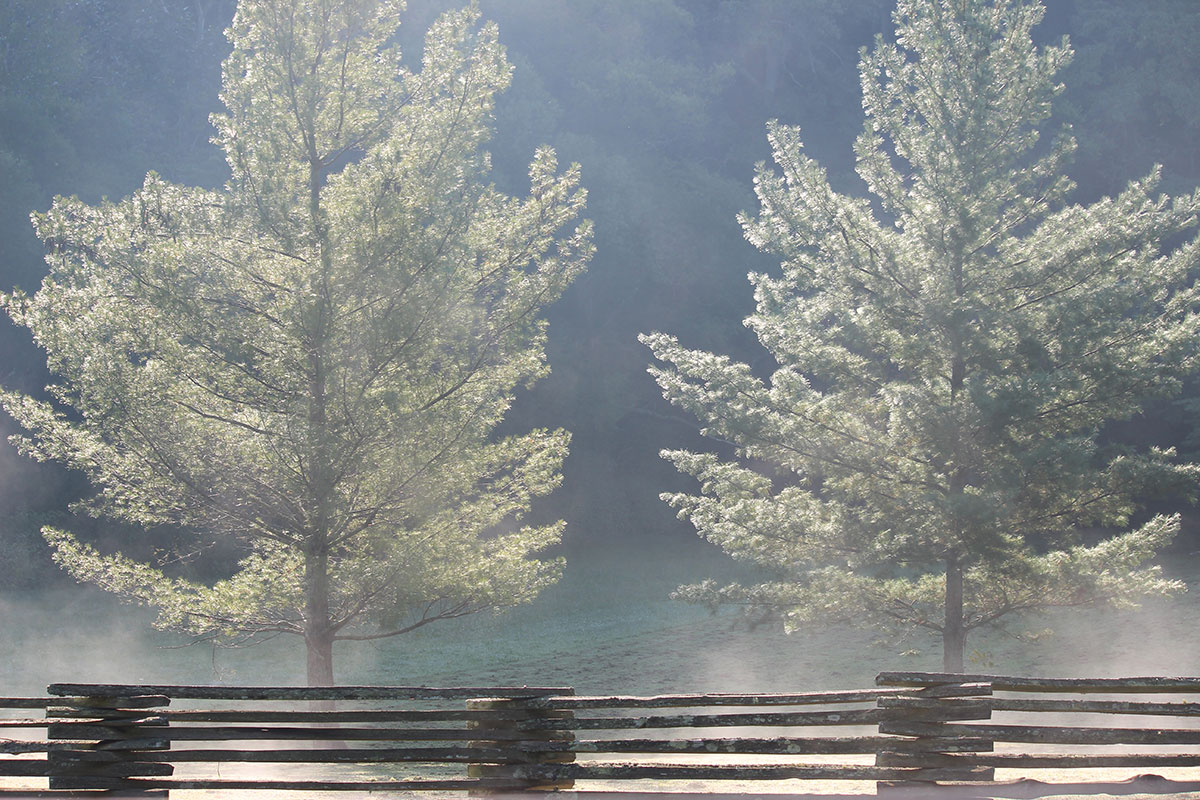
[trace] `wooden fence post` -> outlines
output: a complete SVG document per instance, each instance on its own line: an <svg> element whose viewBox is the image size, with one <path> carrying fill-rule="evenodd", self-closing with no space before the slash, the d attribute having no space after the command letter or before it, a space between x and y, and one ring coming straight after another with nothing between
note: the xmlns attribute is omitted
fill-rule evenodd
<svg viewBox="0 0 1200 800"><path fill-rule="evenodd" d="M169 697L157 695L124 696L62 697L46 707L47 726L49 778L49 789L111 789L166 796L166 791L149 788L128 779L136 777L161 777L173 774L173 766L168 763L146 761L140 757L144 752L170 749L169 739L165 736L168 720L152 710L170 705Z"/></svg>
<svg viewBox="0 0 1200 800"><path fill-rule="evenodd" d="M877 795L925 796L941 780L970 782L994 780L994 768L979 766L973 762L972 755L994 750L994 742L984 737L965 738L945 732L945 723L952 721L985 720L992 718L989 699L993 689L990 683L947 683L928 686L909 696L879 698L877 705L882 710L878 733L889 737L876 753L876 766L913 768L911 777L898 781L881 781L877 783Z"/></svg>
<svg viewBox="0 0 1200 800"><path fill-rule="evenodd" d="M568 790L574 787L574 780L532 779L527 776L531 768L572 763L577 757L571 746L576 738L571 728L574 718L574 711L532 707L527 698L480 698L467 700L467 709L494 713L481 720L469 722L470 727L479 729L480 738L471 742L471 747L520 752L519 756L498 757L493 763L468 764L468 777L477 778L512 779L524 791L547 791ZM549 729L538 724L552 720L557 721L555 728ZM470 794L492 794L485 787ZM554 746L544 749L551 742Z"/></svg>

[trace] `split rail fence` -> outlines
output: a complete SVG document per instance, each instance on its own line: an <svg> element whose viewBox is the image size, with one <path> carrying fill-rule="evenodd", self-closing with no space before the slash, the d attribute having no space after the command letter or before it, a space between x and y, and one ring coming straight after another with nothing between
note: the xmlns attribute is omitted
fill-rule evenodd
<svg viewBox="0 0 1200 800"><path fill-rule="evenodd" d="M173 789L324 791L347 790L405 793L424 790L477 794L571 789L615 794L664 790L700 793L763 791L760 780L802 795L817 781L872 781L883 792L928 794L935 787L971 797L1034 797L1047 794L1200 791L1200 678L1040 679L930 673L883 673L876 688L844 692L583 697L561 687L411 688L379 687L294 688L53 684L44 698L0 698L7 738L0 739L0 786L22 794L54 796L102 791L162 795ZM1171 773L1118 782L1100 771L1132 768ZM1029 774L1057 776L1057 781L1019 779Z"/></svg>

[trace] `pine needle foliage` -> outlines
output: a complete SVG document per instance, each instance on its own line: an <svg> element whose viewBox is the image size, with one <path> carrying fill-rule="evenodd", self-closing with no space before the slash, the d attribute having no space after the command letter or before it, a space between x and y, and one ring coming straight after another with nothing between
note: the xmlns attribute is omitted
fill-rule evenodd
<svg viewBox="0 0 1200 800"><path fill-rule="evenodd" d="M552 149L536 151L528 197L507 197L489 183L488 141L494 99L511 77L494 25L480 24L476 8L445 14L428 31L420 71L406 69L392 43L403 5L392 0L241 0L229 34L234 48L224 65L223 113L212 119L233 177L217 192L171 184L152 173L129 199L92 205L64 197L33 218L51 269L38 293L3 298L9 316L31 330L55 376L50 403L6 391L0 401L28 433L16 439L24 453L85 471L98 491L80 505L89 513L153 529L168 524L237 542L244 554L233 575L210 586L119 554L103 554L64 530L45 530L58 562L75 577L158 609L157 625L227 642L294 633L307 641L309 683L333 682L332 643L395 636L431 622L525 602L558 577L561 564L534 555L560 539L562 524L523 524L532 501L557 486L569 436L562 430L496 435L516 389L546 374L542 311L583 270L592 250L577 167L559 172Z"/></svg>
<svg viewBox="0 0 1200 800"><path fill-rule="evenodd" d="M1106 421L1131 418L1148 397L1171 394L1195 361L1198 323L1193 275L1200 247L1194 237L1200 194L1173 199L1156 194L1157 172L1090 206L1071 204L1065 169L1075 144L1066 129L1048 141L1038 135L1061 88L1054 76L1070 59L1069 44L1035 47L1031 34L1044 9L1027 0L899 0L894 44L879 38L860 63L865 125L855 144L858 171L870 197L841 195L803 149L798 129L774 122L767 125L775 166L760 165L754 181L761 211L740 217L748 241L783 262L778 275L752 274L757 310L746 322L778 366L768 378L727 357L689 349L661 332L642 337L664 366L651 369L669 402L700 419L705 435L733 445L737 458L681 451L663 452L680 471L699 480L700 493L663 495L698 532L736 557L768 567L777 579L754 586L703 584L681 588L679 596L695 602L742 605L761 616L781 617L789 629L820 622L860 624L901 634L923 629L942 639L946 670L961 671L967 633L1043 607L1133 602L1140 596L1178 589L1149 562L1179 528L1176 517L1157 517L1129 531L1140 502L1158 492L1192 492L1200 472L1165 450L1113 449L1100 436ZM1098 542L1083 532L1101 528L1126 530Z"/></svg>

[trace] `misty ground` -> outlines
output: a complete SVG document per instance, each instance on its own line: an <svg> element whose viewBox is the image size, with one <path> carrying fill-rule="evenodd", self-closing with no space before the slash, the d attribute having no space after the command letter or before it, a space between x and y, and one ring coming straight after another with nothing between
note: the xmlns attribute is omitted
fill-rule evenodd
<svg viewBox="0 0 1200 800"><path fill-rule="evenodd" d="M681 582L735 575L738 569L717 552L686 544L599 547L572 555L564 580L532 604L496 617L489 615L438 624L394 640L366 644L346 643L336 653L337 680L345 684L439 685L533 685L570 687L581 693L642 693L712 691L787 691L868 687L879 670L938 670L941 656L936 641L919 637L892 648L871 633L839 628L787 634L767 626L751 629L732 614L711 615L708 611L669 600L668 593ZM0 656L7 694L38 694L51 682L294 684L303 682L303 653L298 641L281 638L252 648L187 647L185 637L150 630L150 611L121 604L95 589L75 587L42 593L0 594ZM1037 642L1019 641L998 633L977 634L967 647L974 652L967 670L1006 674L1059 676L1193 675L1200 671L1200 629L1195 624L1199 589L1175 598L1150 600L1137 610L1066 610L1030 619L1019 630L1054 628L1055 634ZM1200 576L1200 557L1178 558L1169 570L1190 583Z"/></svg>

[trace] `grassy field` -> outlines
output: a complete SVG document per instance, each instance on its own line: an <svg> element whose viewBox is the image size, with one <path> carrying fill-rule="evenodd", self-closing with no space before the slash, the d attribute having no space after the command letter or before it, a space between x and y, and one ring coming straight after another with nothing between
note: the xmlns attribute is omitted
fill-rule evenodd
<svg viewBox="0 0 1200 800"><path fill-rule="evenodd" d="M646 547L637 552L603 550L575 556L563 581L532 604L499 616L483 615L433 626L379 644L341 644L336 654L338 682L351 684L438 685L557 685L589 693L650 693L668 691L773 691L869 686L879 670L939 669L941 655L937 641L920 637L898 646L877 641L873 633L840 628L811 630L789 635L767 625L753 630L731 613L716 615L666 598L678 583L732 572L720 555L697 548L683 552ZM118 604L97 590L81 587L21 597L0 594L0 658L9 692L37 693L52 681L302 683L303 655L298 641L281 638L253 648L229 649L187 645L187 639L150 630L147 610ZM1053 676L1179 675L1200 673L1200 591L1149 601L1137 610L1066 610L1027 620L1029 629L1054 628L1055 634L1039 642L1019 641L998 633L978 634L969 644L972 671ZM1176 563L1174 571L1188 580L1200 573L1200 560ZM898 655L915 648L920 654Z"/></svg>

